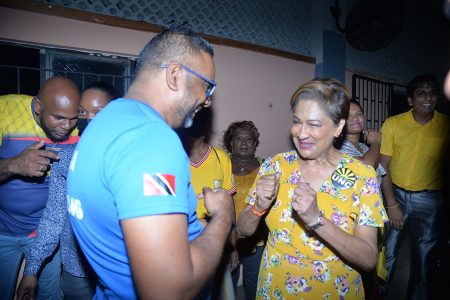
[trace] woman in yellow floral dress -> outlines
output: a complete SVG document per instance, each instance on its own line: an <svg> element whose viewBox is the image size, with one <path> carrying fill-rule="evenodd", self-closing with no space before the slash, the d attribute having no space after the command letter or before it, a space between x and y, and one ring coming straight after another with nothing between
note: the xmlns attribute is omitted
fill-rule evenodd
<svg viewBox="0 0 450 300"><path fill-rule="evenodd" d="M377 227L382 227L387 218L380 197L374 169L345 154L338 152L333 146L333 139L341 135L349 109L349 95L344 86L334 79L317 79L303 85L292 95L291 104L293 119L291 133L296 150L278 154L265 160L261 166L254 187L248 197L248 204L239 217L237 228L239 237L251 236L263 215L270 232L261 263L258 281L257 299L364 299L364 291L358 269L369 270L374 267L377 255Z"/></svg>

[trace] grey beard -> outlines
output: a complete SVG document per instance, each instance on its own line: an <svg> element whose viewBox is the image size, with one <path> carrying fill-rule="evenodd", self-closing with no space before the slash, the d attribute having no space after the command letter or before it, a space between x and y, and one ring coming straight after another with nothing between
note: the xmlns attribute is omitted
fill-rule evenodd
<svg viewBox="0 0 450 300"><path fill-rule="evenodd" d="M187 115L189 116L186 116L183 122L183 128L190 128L193 124L193 117L191 115Z"/></svg>
<svg viewBox="0 0 450 300"><path fill-rule="evenodd" d="M193 124L195 116L196 107L192 107L185 115L182 124L183 128L190 128Z"/></svg>

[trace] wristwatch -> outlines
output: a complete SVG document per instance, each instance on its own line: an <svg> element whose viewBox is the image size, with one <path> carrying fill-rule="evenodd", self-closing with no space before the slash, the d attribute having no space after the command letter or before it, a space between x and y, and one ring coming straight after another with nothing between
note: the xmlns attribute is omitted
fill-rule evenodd
<svg viewBox="0 0 450 300"><path fill-rule="evenodd" d="M305 226L308 231L314 231L325 224L322 223L322 220L323 214L321 210L320 213L315 222L311 224L306 224L305 222Z"/></svg>

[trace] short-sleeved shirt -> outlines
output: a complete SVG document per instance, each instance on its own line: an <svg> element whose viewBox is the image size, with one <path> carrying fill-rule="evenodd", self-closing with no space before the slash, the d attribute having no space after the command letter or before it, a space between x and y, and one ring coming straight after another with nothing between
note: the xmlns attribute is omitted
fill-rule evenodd
<svg viewBox="0 0 450 300"><path fill-rule="evenodd" d="M279 154L265 160L261 166L256 181L261 176L277 172L281 174L278 195L266 218L269 234L260 268L258 282L257 299L364 299L364 292L360 274L353 268L340 258L337 253L313 233L308 232L292 208L292 198L295 189L300 181L299 157L296 150ZM332 175L324 182L317 194L318 207L324 215L328 219L341 229L349 234L353 234L356 224L363 226L382 227L387 218L380 196L374 169L349 156L344 154ZM254 187L248 197L248 203L252 205L256 200L256 191Z"/></svg>
<svg viewBox="0 0 450 300"><path fill-rule="evenodd" d="M137 295L133 282L129 259L120 222L125 219L162 214L185 214L188 230L187 234L190 241L199 236L203 229L196 216L197 199L190 183L189 160L178 136L157 112L143 102L130 99L120 99L111 103L98 114L83 133L72 159L68 176L68 208L74 232L83 251L99 278L96 294L97 299L111 298L116 299L136 299Z"/></svg>
<svg viewBox="0 0 450 300"><path fill-rule="evenodd" d="M381 129L382 135L382 140L380 153L391 157L390 168L390 174L394 184L404 189L413 191L426 190L438 190L442 188L442 175L443 159L449 159L444 157L445 152L450 140L450 121L448 117L438 112L435 112L433 118L423 126L415 121L411 110L409 111L386 119Z"/></svg>
<svg viewBox="0 0 450 300"><path fill-rule="evenodd" d="M370 149L367 145L363 143L359 143L359 147L361 148L362 152L355 148L352 143L347 140L344 140L342 147L338 150L341 152L349 155L355 157L361 157ZM376 170L377 178L379 187L381 191L381 188L382 176L386 176L386 172L381 163L378 163Z"/></svg>
<svg viewBox="0 0 450 300"><path fill-rule="evenodd" d="M47 203L50 171L42 177L24 177L17 175L10 178L0 184L0 235L16 237L34 236L44 209ZM58 152L66 147L76 143L79 138L76 129L71 135L67 141L56 143L48 138L43 130L37 123L33 115L34 109L34 97L26 95L5 95L0 97L0 135L1 139L0 150L0 159L6 159L17 156L30 146L35 143L41 140L45 141L45 149Z"/></svg>
<svg viewBox="0 0 450 300"><path fill-rule="evenodd" d="M232 171L231 160L225 151L217 147L213 147L209 145L208 150L200 161L196 162L190 162L191 179L192 185L196 194L202 193L202 187L217 188L222 188L228 191L231 196L236 192ZM203 199L198 199L197 214L199 219L205 219L208 215Z"/></svg>

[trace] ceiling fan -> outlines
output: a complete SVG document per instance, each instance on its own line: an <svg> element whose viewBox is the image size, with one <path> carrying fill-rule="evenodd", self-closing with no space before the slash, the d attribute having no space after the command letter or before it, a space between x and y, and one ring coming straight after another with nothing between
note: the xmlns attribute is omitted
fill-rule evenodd
<svg viewBox="0 0 450 300"><path fill-rule="evenodd" d="M351 46L356 49L366 51L372 51L380 49L391 43L398 35L403 25L404 11L402 0L358 0L351 8L347 16L344 29L340 26L339 19L341 15L341 10L339 6L339 1L335 0L335 5L330 8L331 13L335 19L337 29L344 34L346 39Z"/></svg>

